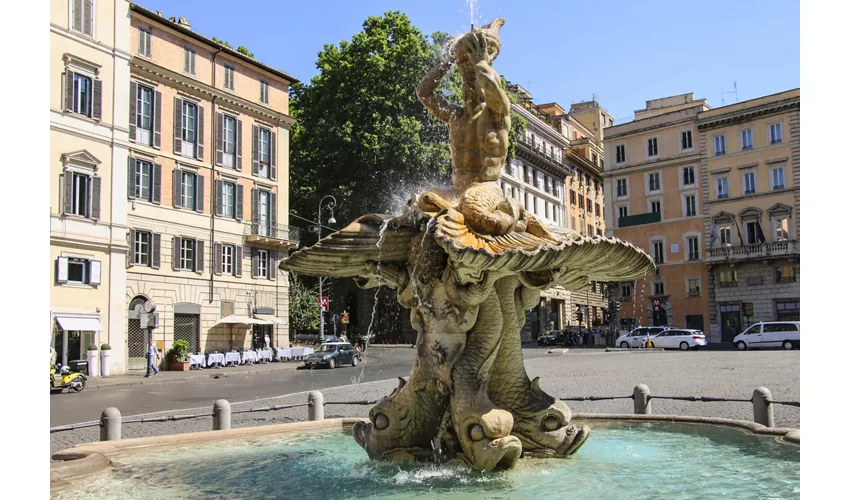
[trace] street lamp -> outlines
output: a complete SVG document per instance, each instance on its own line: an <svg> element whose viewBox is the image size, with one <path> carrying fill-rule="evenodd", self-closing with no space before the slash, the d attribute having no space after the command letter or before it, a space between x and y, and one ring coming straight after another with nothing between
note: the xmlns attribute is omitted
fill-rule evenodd
<svg viewBox="0 0 850 500"><path fill-rule="evenodd" d="M329 224L335 224L336 220L333 215L333 208L336 203L335 197L331 195L325 195L320 201L318 211L318 234L319 240L321 240L322 222L322 212L323 206L329 209L330 213ZM321 304L321 299L323 295L323 277L319 276L319 298L320 318L319 341L320 343L324 341L324 312L323 307ZM331 199L325 205L325 200L329 198Z"/></svg>

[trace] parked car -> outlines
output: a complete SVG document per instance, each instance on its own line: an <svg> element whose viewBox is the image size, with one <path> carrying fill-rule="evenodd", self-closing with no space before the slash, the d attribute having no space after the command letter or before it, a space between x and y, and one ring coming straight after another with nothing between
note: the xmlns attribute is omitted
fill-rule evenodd
<svg viewBox="0 0 850 500"><path fill-rule="evenodd" d="M635 348L642 347L650 335L655 335L669 328L666 326L658 326L656 327L640 327L636 328L629 333L621 336L616 339L615 344L617 347L624 348Z"/></svg>
<svg viewBox="0 0 850 500"><path fill-rule="evenodd" d="M668 329L649 336L654 347L674 349L677 348L681 350L686 351L692 348L695 349L706 346L707 342L704 333L698 330L684 329Z"/></svg>
<svg viewBox="0 0 850 500"><path fill-rule="evenodd" d="M361 360L361 355L357 352L351 344L342 342L326 343L321 344L313 353L309 354L305 360L305 367L310 368L323 365L332 368L345 364L349 364L352 366L357 366Z"/></svg>
<svg viewBox="0 0 850 500"><path fill-rule="evenodd" d="M774 347L781 347L788 350L800 347L800 322L796 321L788 321L786 322L761 322L754 324L745 331L735 336L733 342L739 351L743 351L749 348Z"/></svg>
<svg viewBox="0 0 850 500"><path fill-rule="evenodd" d="M559 331L553 330L544 335L538 337L538 346L543 346L564 345L564 338L563 334Z"/></svg>

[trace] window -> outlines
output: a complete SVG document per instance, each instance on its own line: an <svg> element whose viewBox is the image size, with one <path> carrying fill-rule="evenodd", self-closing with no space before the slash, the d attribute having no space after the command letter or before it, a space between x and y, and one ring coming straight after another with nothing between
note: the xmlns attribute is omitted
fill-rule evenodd
<svg viewBox="0 0 850 500"><path fill-rule="evenodd" d="M150 266L151 238L151 233L144 231L135 231L133 259L134 264L139 265Z"/></svg>
<svg viewBox="0 0 850 500"><path fill-rule="evenodd" d="M269 258L268 251L263 249L258 249L257 252L258 259L257 274L257 278L268 278L269 268Z"/></svg>
<svg viewBox="0 0 850 500"><path fill-rule="evenodd" d="M743 174L744 194L752 194L756 192L756 180L755 171L748 171Z"/></svg>
<svg viewBox="0 0 850 500"><path fill-rule="evenodd" d="M587 211L591 214L593 214L593 209L592 200L588 197L586 201L587 204L586 205Z"/></svg>
<svg viewBox="0 0 850 500"><path fill-rule="evenodd" d="M737 286L737 272L734 270L719 270L718 282L721 287L732 286Z"/></svg>
<svg viewBox="0 0 850 500"><path fill-rule="evenodd" d="M692 217L697 215L696 204L696 195L685 195L685 217Z"/></svg>
<svg viewBox="0 0 850 500"><path fill-rule="evenodd" d="M194 50L186 47L184 49L184 73L191 75L196 75L195 66L195 62L196 54Z"/></svg>
<svg viewBox="0 0 850 500"><path fill-rule="evenodd" d="M653 282L653 295L659 296L665 294L665 291L664 282Z"/></svg>
<svg viewBox="0 0 850 500"><path fill-rule="evenodd" d="M181 193L182 207L192 209L196 209L196 174L188 172L182 172L182 191Z"/></svg>
<svg viewBox="0 0 850 500"><path fill-rule="evenodd" d="M618 198L627 196L628 192L627 187L627 179L618 179L617 182L617 196Z"/></svg>
<svg viewBox="0 0 850 500"><path fill-rule="evenodd" d="M688 255L688 260L691 261L699 260L699 237L687 237Z"/></svg>
<svg viewBox="0 0 850 500"><path fill-rule="evenodd" d="M57 258L57 266L56 281L59 283L68 283L88 285L100 285L101 261L92 260L84 258L80 258L61 256Z"/></svg>
<svg viewBox="0 0 850 500"><path fill-rule="evenodd" d="M752 149L753 145L752 134L752 129L746 129L741 131L741 140L742 150Z"/></svg>
<svg viewBox="0 0 850 500"><path fill-rule="evenodd" d="M552 194L557 197L559 196L560 189L559 184L560 186L560 181L555 181L553 178L552 187Z"/></svg>
<svg viewBox="0 0 850 500"><path fill-rule="evenodd" d="M549 206L549 202L548 201L544 201L544 210L545 218L550 218Z"/></svg>
<svg viewBox="0 0 850 500"><path fill-rule="evenodd" d="M234 90L234 75L235 71L233 67L224 64L224 89Z"/></svg>
<svg viewBox="0 0 850 500"><path fill-rule="evenodd" d="M233 168L236 163L235 159L236 153L236 135L237 123L236 118L227 115L223 115L223 165L229 167Z"/></svg>
<svg viewBox="0 0 850 500"><path fill-rule="evenodd" d="M650 212L653 213L657 213L661 214L661 200L650 201Z"/></svg>
<svg viewBox="0 0 850 500"><path fill-rule="evenodd" d="M578 132L574 131L572 133L572 139L574 140L578 139L577 133Z"/></svg>
<svg viewBox="0 0 850 500"><path fill-rule="evenodd" d="M71 0L71 29L89 36L93 36L93 29L94 19L93 6L94 0Z"/></svg>
<svg viewBox="0 0 850 500"><path fill-rule="evenodd" d="M601 216L602 215L600 209L600 205L597 203L594 204L595 208L595 213L599 216Z"/></svg>
<svg viewBox="0 0 850 500"><path fill-rule="evenodd" d="M714 142L715 156L722 155L726 153L725 135L719 135L714 137Z"/></svg>
<svg viewBox="0 0 850 500"><path fill-rule="evenodd" d="M770 125L769 126L770 144L782 143L782 136L781 123L775 123Z"/></svg>
<svg viewBox="0 0 850 500"><path fill-rule="evenodd" d="M144 57L150 58L152 55L152 32L143 28L139 28L138 33L139 42L138 47L138 54Z"/></svg>
<svg viewBox="0 0 850 500"><path fill-rule="evenodd" d="M585 180L587 185L589 186L591 182L591 178L589 174L585 174Z"/></svg>
<svg viewBox="0 0 850 500"><path fill-rule="evenodd" d="M72 72L73 78L73 104L72 111L88 117L92 117L93 90L92 79L86 76Z"/></svg>
<svg viewBox="0 0 850 500"><path fill-rule="evenodd" d="M549 177L544 175L544 181L543 186L544 184L544 190L546 193L550 193L550 188Z"/></svg>
<svg viewBox="0 0 850 500"><path fill-rule="evenodd" d="M664 241L655 241L652 243L653 247L653 253L654 259L656 264L664 264Z"/></svg>
<svg viewBox="0 0 850 500"><path fill-rule="evenodd" d="M693 148L692 135L692 130L688 130L681 133L681 147L682 151L687 151Z"/></svg>
<svg viewBox="0 0 850 500"><path fill-rule="evenodd" d="M589 237L593 236L593 228L591 224L588 224L587 227L587 236Z"/></svg>
<svg viewBox="0 0 850 500"><path fill-rule="evenodd" d="M717 199L723 198L727 198L729 193L728 188L728 179L726 176L717 178Z"/></svg>
<svg viewBox="0 0 850 500"><path fill-rule="evenodd" d="M625 162L626 160L625 145L620 145L615 146L615 163L619 164Z"/></svg>
<svg viewBox="0 0 850 500"><path fill-rule="evenodd" d="M524 207L527 211L531 210L530 205L530 193L526 192L525 191L524 198Z"/></svg>
<svg viewBox="0 0 850 500"><path fill-rule="evenodd" d="M651 138L647 140L647 157L654 157L658 155L658 149L657 138Z"/></svg>
<svg viewBox="0 0 850 500"><path fill-rule="evenodd" d="M628 285L621 285L621 292L620 296L621 300L630 300L632 296L632 286L627 284Z"/></svg>
<svg viewBox="0 0 850 500"><path fill-rule="evenodd" d="M259 168L259 175L263 177L269 177L270 146L270 138L271 132L267 129L260 127L258 130L258 146Z"/></svg>
<svg viewBox="0 0 850 500"><path fill-rule="evenodd" d="M229 182L222 182L222 215L226 217L235 217L235 211L236 187L235 183Z"/></svg>
<svg viewBox="0 0 850 500"><path fill-rule="evenodd" d="M788 265L775 268L776 274L776 282L779 283L788 282L792 282L796 281L795 267Z"/></svg>
<svg viewBox="0 0 850 500"><path fill-rule="evenodd" d="M618 218L621 218L628 217L628 207L626 206L621 206L619 207L618 208Z"/></svg>
<svg viewBox="0 0 850 500"><path fill-rule="evenodd" d="M683 167L682 171L683 179L683 186L691 186L695 184L695 175L693 166L686 166L688 167Z"/></svg>
<svg viewBox="0 0 850 500"><path fill-rule="evenodd" d="M576 205L576 192L575 190L571 190L570 193L570 204L572 205Z"/></svg>
<svg viewBox="0 0 850 500"><path fill-rule="evenodd" d="M776 300L777 320L782 321L800 321L800 305L799 300Z"/></svg>
<svg viewBox="0 0 850 500"><path fill-rule="evenodd" d="M187 156L194 157L197 137L197 124L198 108L195 103L183 100L182 108L182 125L181 129L182 149L182 155Z"/></svg>
<svg viewBox="0 0 850 500"><path fill-rule="evenodd" d="M747 222L746 224L747 240L747 244L754 244L758 243L758 223L753 221L754 222Z"/></svg>
<svg viewBox="0 0 850 500"><path fill-rule="evenodd" d="M785 185L784 166L779 166L771 169L771 174L773 189L776 190L780 189L784 189Z"/></svg>
<svg viewBox="0 0 850 500"><path fill-rule="evenodd" d="M180 251L179 270L186 270L195 271L195 258L196 240L184 238L180 238Z"/></svg>
<svg viewBox="0 0 850 500"><path fill-rule="evenodd" d="M787 216L779 218L773 220L774 228L774 241L787 241L789 238L789 230L790 220Z"/></svg>
<svg viewBox="0 0 850 500"><path fill-rule="evenodd" d="M721 246L726 246L724 247L732 246L731 225L724 225L719 228Z"/></svg>
<svg viewBox="0 0 850 500"><path fill-rule="evenodd" d="M592 153L592 162L594 165L598 165L598 156L596 153Z"/></svg>
<svg viewBox="0 0 850 500"><path fill-rule="evenodd" d="M66 175L71 176L72 188L71 199L72 201L71 214L86 217L90 216L90 205L89 201L91 184L91 177L87 175L68 171Z"/></svg>
<svg viewBox="0 0 850 500"><path fill-rule="evenodd" d="M153 133L153 115L154 93L153 89L142 85L137 85L135 126L136 124L136 142L145 145L152 145Z"/></svg>
<svg viewBox="0 0 850 500"><path fill-rule="evenodd" d="M234 275L234 261L236 252L235 250L235 246L231 245L222 245L221 250L222 253L221 258L221 270L222 274L230 275Z"/></svg>
<svg viewBox="0 0 850 500"><path fill-rule="evenodd" d="M260 102L265 104L269 104L269 84L261 80L260 85Z"/></svg>
<svg viewBox="0 0 850 500"><path fill-rule="evenodd" d="M553 205L552 210L552 218L553 222L557 223L558 221L558 216L559 208L555 205Z"/></svg>
<svg viewBox="0 0 850 500"><path fill-rule="evenodd" d="M687 296L696 296L700 295L700 282L699 278L687 278Z"/></svg>
<svg viewBox="0 0 850 500"><path fill-rule="evenodd" d="M153 185L153 167L151 163L146 161L136 160L135 177L135 198L147 201L152 201Z"/></svg>
<svg viewBox="0 0 850 500"><path fill-rule="evenodd" d="M661 190L660 173L656 172L648 174L649 191L652 192Z"/></svg>

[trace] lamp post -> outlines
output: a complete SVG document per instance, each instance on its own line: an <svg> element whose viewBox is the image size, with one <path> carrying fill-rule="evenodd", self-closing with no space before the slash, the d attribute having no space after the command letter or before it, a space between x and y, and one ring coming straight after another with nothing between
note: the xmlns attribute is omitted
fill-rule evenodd
<svg viewBox="0 0 850 500"><path fill-rule="evenodd" d="M333 208L336 203L335 197L331 195L325 195L320 201L318 211L318 237L321 241L322 227L322 212L323 206L327 207L330 211L330 217L327 222L334 225L336 221L333 215ZM324 341L324 312L323 307L321 304L321 299L323 296L323 277L319 276L319 300L320 316L319 341L320 343ZM325 200L329 198L331 199L325 205Z"/></svg>

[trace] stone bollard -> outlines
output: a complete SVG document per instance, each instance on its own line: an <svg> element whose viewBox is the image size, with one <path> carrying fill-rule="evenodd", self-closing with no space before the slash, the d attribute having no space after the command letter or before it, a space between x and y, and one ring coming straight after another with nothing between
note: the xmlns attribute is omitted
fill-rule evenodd
<svg viewBox="0 0 850 500"><path fill-rule="evenodd" d="M120 411L116 408L111 407L104 409L101 415L100 441L121 440L121 435L122 417Z"/></svg>
<svg viewBox="0 0 850 500"><path fill-rule="evenodd" d="M644 384L640 384L635 386L633 394L634 412L636 414L640 414L651 415L651 400L649 388Z"/></svg>
<svg viewBox="0 0 850 500"><path fill-rule="evenodd" d="M772 401L772 396L769 390L764 387L760 387L754 390L752 399L754 415L754 421L767 427L774 427L774 419Z"/></svg>
<svg viewBox="0 0 850 500"><path fill-rule="evenodd" d="M323 407L324 403L322 393L318 391L311 391L308 395L308 403L311 403L308 407L308 420L313 421L320 421L324 419L324 411Z"/></svg>
<svg viewBox="0 0 850 500"><path fill-rule="evenodd" d="M213 430L227 430L231 429L231 408L229 402L224 399L219 399L214 403L213 412Z"/></svg>

